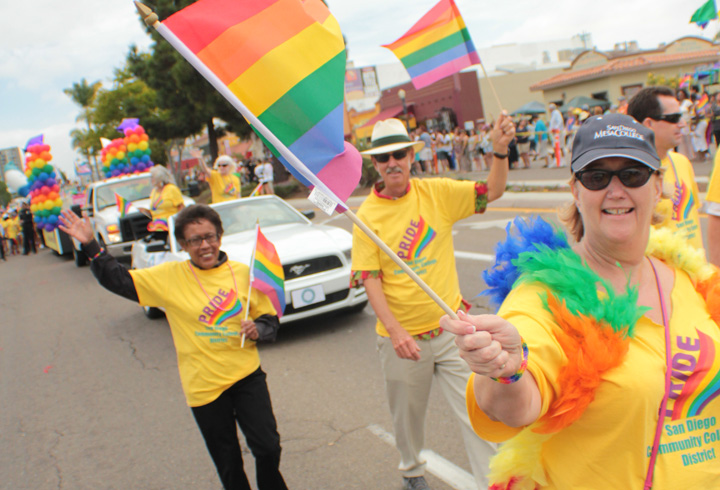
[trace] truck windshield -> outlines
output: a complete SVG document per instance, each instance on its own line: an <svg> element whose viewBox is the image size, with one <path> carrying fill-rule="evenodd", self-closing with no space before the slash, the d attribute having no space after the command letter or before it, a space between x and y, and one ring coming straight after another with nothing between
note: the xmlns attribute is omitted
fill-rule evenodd
<svg viewBox="0 0 720 490"><path fill-rule="evenodd" d="M142 199L149 199L152 188L149 176L143 178L123 180L105 185L96 187L96 199L98 211L111 206L115 206L116 202L115 195L116 193L129 201L134 201Z"/></svg>

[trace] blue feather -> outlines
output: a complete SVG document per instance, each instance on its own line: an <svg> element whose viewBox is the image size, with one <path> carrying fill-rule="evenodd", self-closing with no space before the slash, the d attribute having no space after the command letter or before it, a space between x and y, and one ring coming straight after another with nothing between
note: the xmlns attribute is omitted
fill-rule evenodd
<svg viewBox="0 0 720 490"><path fill-rule="evenodd" d="M499 307L507 296L520 275L515 261L525 252L537 252L544 248L555 249L569 248L565 234L538 216L527 218L518 217L506 226L507 237L505 241L497 244L496 249L496 261L488 270L483 271L482 275L488 287L481 295L490 296L490 302L494 307Z"/></svg>

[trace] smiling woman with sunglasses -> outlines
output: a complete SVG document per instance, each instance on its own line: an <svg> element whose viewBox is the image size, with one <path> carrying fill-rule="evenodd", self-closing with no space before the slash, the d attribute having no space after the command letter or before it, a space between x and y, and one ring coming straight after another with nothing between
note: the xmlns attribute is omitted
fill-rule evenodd
<svg viewBox="0 0 720 490"><path fill-rule="evenodd" d="M699 252L666 228L651 233L651 223L657 220L654 209L662 194L662 173L651 130L626 115L612 114L589 118L580 128L574 140L571 169L573 202L562 217L575 241L569 244L564 234L539 218L523 221L518 218L505 243L499 245L495 265L483 275L494 303L501 304L497 315L472 316L460 313L458 322L444 316L440 326L454 333L462 356L474 373L467 387L468 411L475 430L482 438L504 443L491 467L492 488L593 489L636 489L717 488L720 481L718 422L720 415L720 356L720 313L707 306L720 300L720 278Z"/></svg>

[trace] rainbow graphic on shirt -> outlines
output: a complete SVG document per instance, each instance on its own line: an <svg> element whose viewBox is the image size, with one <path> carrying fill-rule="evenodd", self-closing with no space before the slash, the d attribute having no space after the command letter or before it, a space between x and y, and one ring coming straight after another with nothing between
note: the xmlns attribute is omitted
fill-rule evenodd
<svg viewBox="0 0 720 490"><path fill-rule="evenodd" d="M415 237L413 239L408 250L408 257L411 259L417 259L429 244L436 236L436 232L426 223L422 217L420 217L416 231Z"/></svg>
<svg viewBox="0 0 720 490"><path fill-rule="evenodd" d="M672 420L675 420L694 417L701 414L705 407L720 394L720 358L717 354L713 339L698 330L699 354L694 369L687 379L679 395L675 401L672 412Z"/></svg>
<svg viewBox="0 0 720 490"><path fill-rule="evenodd" d="M152 199L151 204L151 209L153 210L157 210L164 201L162 197L162 192L160 192Z"/></svg>
<svg viewBox="0 0 720 490"><path fill-rule="evenodd" d="M675 182L675 192L672 198L673 208L673 221L683 221L687 219L695 202L695 199L693 194L688 188L684 182Z"/></svg>
<svg viewBox="0 0 720 490"><path fill-rule="evenodd" d="M220 304L215 305L216 309L207 319L207 324L211 326L219 326L229 319L239 314L243 310L242 305L238 298L235 290L231 290Z"/></svg>
<svg viewBox="0 0 720 490"><path fill-rule="evenodd" d="M236 196L237 192L232 182L229 182L225 187L223 193L228 196Z"/></svg>

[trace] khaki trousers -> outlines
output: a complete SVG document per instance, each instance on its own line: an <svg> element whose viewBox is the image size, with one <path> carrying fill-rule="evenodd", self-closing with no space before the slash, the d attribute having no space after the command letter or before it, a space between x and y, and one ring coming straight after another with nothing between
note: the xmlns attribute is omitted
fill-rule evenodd
<svg viewBox="0 0 720 490"><path fill-rule="evenodd" d="M479 488L488 488L487 476L489 460L495 453L497 448L495 444L483 440L475 434L470 424L466 409L465 392L470 372L466 364L460 357L452 334L445 332L430 340L416 340L421 349L419 362L398 358L389 338L378 336L377 347L386 381L386 391L392 417L397 447L402 458L398 467L405 477L422 476L425 471L425 461L419 456L424 444L425 417L433 378L437 380L453 412L460 422L462 435L473 474ZM434 417L445 417L445 414L435 414Z"/></svg>

